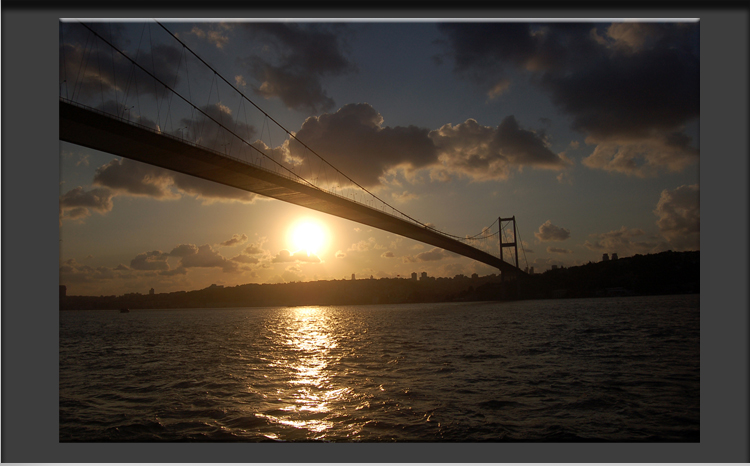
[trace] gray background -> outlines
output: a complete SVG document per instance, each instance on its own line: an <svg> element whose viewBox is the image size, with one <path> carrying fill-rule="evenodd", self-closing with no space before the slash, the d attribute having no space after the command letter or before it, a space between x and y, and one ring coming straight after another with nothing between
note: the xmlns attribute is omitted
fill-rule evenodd
<svg viewBox="0 0 750 466"><path fill-rule="evenodd" d="M748 419L748 330L748 112L748 9L590 10L362 10L196 10L154 9L150 10L90 9L31 8L32 1L19 6L5 2L2 15L2 273L2 462L276 462L410 462L746 462L750 459ZM57 133L58 17L193 17L251 17L255 16L287 18L320 17L375 17L452 18L456 17L579 18L701 18L701 160L700 175L702 212L701 323L701 442L696 444L629 443L625 444L548 443L440 444L60 444L58 440L58 248L59 144Z"/></svg>

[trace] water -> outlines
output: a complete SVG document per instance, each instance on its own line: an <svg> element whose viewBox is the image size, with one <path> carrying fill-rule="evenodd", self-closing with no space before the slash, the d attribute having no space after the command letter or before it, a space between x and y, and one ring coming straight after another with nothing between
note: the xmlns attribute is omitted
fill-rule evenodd
<svg viewBox="0 0 750 466"><path fill-rule="evenodd" d="M699 295L529 301L505 303L471 303L176 310L90 311L60 311L60 441L462 441L699 441Z"/></svg>

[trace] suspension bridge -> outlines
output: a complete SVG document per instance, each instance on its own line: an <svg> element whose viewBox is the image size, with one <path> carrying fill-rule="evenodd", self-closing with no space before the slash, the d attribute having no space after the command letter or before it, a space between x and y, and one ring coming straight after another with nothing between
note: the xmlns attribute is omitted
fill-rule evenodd
<svg viewBox="0 0 750 466"><path fill-rule="evenodd" d="M103 23L61 23L59 135L60 140L189 175L304 207L393 233L473 259L499 269L504 277L525 273L519 268L515 218L499 219L476 235L452 235L417 220L392 206L334 166L270 116L162 24L157 21L143 24L137 48L128 50L118 44L116 29ZM304 155L291 160L272 147L272 140L286 139ZM261 127L261 137L251 141L256 125ZM513 221L512 233L503 228L503 221ZM511 263L504 260L504 248L510 248ZM77 41L65 40L66 33ZM233 116L229 104L237 108ZM490 230L497 223L497 232Z"/></svg>

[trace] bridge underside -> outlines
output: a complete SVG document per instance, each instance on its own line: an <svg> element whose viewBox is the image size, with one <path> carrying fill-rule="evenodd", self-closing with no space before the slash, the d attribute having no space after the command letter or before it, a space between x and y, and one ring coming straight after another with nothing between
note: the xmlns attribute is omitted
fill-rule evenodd
<svg viewBox="0 0 750 466"><path fill-rule="evenodd" d="M441 248L495 267L505 274L525 274L514 266L488 253L428 229L347 199L298 182L269 171L187 143L182 141L61 100L60 105L60 139L68 142L216 182L367 225Z"/></svg>

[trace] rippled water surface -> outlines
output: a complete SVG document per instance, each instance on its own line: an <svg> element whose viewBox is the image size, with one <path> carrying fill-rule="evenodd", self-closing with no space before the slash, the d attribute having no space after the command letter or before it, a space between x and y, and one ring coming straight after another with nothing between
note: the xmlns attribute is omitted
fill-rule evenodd
<svg viewBox="0 0 750 466"><path fill-rule="evenodd" d="M678 296L529 301L514 302L178 310L88 311L60 311L60 441L462 441L699 441L699 295Z"/></svg>

